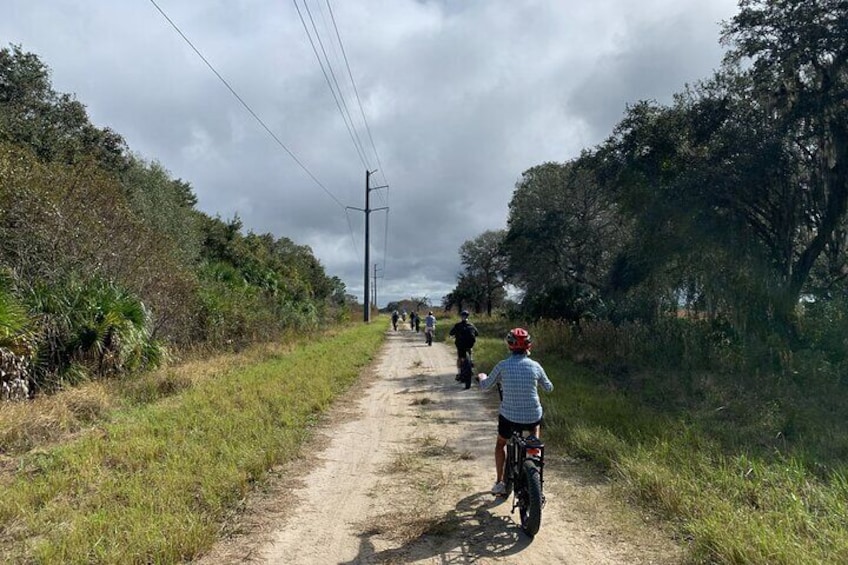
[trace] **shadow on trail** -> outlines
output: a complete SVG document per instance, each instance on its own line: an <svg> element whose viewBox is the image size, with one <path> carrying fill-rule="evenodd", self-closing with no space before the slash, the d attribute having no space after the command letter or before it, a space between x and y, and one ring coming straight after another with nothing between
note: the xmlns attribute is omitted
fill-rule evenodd
<svg viewBox="0 0 848 565"><path fill-rule="evenodd" d="M355 558L339 565L351 565L406 562L438 557L441 564L471 564L487 558L500 558L520 552L532 542L509 517L493 515L490 509L500 504L511 503L503 499L495 499L487 492L473 494L459 501L454 509L441 516L429 520L430 525L421 536L395 548L377 551L371 539L383 536L382 532L371 529L359 534L360 542L359 552Z"/></svg>

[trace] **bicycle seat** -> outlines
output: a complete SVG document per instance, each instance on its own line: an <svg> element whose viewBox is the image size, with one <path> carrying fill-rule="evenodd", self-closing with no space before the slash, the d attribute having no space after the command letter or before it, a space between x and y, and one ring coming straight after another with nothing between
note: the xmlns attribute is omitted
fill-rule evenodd
<svg viewBox="0 0 848 565"><path fill-rule="evenodd" d="M524 438L525 443L528 447L532 447L536 448L543 447L544 445L539 438L534 435L529 435Z"/></svg>

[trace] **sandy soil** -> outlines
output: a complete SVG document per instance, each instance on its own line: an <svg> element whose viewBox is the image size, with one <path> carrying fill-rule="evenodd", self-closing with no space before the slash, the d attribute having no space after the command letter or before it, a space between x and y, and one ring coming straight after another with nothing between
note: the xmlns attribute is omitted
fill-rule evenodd
<svg viewBox="0 0 848 565"><path fill-rule="evenodd" d="M511 502L487 494L494 480L493 449L496 430L497 394L463 389L455 380L454 349L442 343L426 346L423 335L406 330L391 333L378 362L331 412L298 462L275 470L228 526L224 538L200 563L347 564L392 563L642 564L680 563L682 551L655 522L614 499L606 479L584 464L552 450L546 452L545 491L547 499L539 534L531 540L521 532Z"/></svg>

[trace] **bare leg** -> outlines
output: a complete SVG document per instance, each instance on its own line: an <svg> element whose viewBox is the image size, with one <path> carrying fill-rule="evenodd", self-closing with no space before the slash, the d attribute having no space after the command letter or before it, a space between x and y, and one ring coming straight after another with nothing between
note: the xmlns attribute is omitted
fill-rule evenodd
<svg viewBox="0 0 848 565"><path fill-rule="evenodd" d="M506 457L506 439L499 436L497 438L495 449L495 457L497 482L502 482L504 473L504 465Z"/></svg>

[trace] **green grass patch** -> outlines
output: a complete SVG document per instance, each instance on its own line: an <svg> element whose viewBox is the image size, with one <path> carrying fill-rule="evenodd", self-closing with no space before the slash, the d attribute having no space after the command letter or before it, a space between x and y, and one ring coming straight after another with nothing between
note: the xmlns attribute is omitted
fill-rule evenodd
<svg viewBox="0 0 848 565"><path fill-rule="evenodd" d="M176 386L172 396L159 402L114 413L111 421L72 443L19 457L18 471L4 484L0 509L0 557L6 561L55 563L170 563L189 560L208 549L216 539L221 522L270 467L293 459L309 433L310 422L355 381L363 368L373 359L384 336L384 324L375 323L365 326L357 326L333 336L188 387Z"/></svg>

